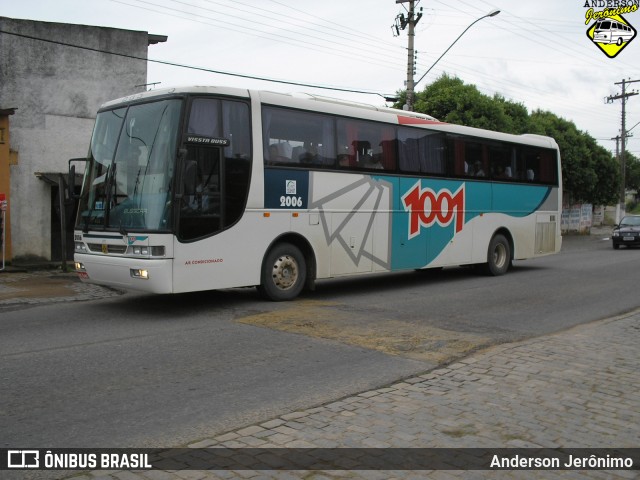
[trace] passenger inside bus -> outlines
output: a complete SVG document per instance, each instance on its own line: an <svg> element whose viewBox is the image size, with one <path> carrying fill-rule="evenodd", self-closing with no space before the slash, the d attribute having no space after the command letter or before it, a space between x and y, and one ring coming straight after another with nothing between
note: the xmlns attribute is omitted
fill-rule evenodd
<svg viewBox="0 0 640 480"><path fill-rule="evenodd" d="M480 161L476 161L473 166L473 176L480 177L484 177L485 173L481 162Z"/></svg>

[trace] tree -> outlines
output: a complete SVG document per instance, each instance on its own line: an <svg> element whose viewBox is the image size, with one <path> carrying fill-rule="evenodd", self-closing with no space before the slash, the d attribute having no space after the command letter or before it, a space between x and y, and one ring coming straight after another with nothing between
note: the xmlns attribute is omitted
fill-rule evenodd
<svg viewBox="0 0 640 480"><path fill-rule="evenodd" d="M595 205L609 205L617 203L618 194L620 187L620 169L618 164L611 154L603 147L599 146L593 138L587 135L587 146L592 153L592 163L598 179L593 186L591 194L587 197L589 202Z"/></svg>
<svg viewBox="0 0 640 480"><path fill-rule="evenodd" d="M580 202L591 203L597 205L615 203L619 186L619 170L615 161L608 151L596 143L595 139L586 133L578 130L575 124L547 111L536 110L530 116L530 133L534 133L549 136L555 139L559 146L562 160L563 186L569 203Z"/></svg>
<svg viewBox="0 0 640 480"><path fill-rule="evenodd" d="M503 104L483 94L473 85L467 85L460 79L445 74L416 95L415 104L415 112L427 112L441 121L449 123L464 125L496 131L509 131L511 126L511 119L505 112Z"/></svg>
<svg viewBox="0 0 640 480"><path fill-rule="evenodd" d="M640 193L640 160L636 156L629 152L625 152L625 178L626 188L631 190L635 190Z"/></svg>
<svg viewBox="0 0 640 480"><path fill-rule="evenodd" d="M520 134L529 133L529 114L527 108L521 103L517 103L507 100L499 94L495 94L493 98L495 102L501 104L510 124L510 128L503 131L507 133Z"/></svg>

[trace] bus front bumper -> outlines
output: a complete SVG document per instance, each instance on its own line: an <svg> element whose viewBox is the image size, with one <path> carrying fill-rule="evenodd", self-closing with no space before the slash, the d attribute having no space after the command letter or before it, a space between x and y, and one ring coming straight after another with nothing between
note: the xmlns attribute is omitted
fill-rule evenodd
<svg viewBox="0 0 640 480"><path fill-rule="evenodd" d="M135 290L161 294L172 293L173 259L138 259L76 253L74 257L75 269L80 279L84 282L113 287L124 290Z"/></svg>

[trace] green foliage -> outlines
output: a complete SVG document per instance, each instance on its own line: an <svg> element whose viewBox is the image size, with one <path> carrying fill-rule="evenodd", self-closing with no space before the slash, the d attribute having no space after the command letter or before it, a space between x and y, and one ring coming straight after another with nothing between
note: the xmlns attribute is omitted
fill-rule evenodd
<svg viewBox="0 0 640 480"><path fill-rule="evenodd" d="M629 152L625 152L625 172L626 180L625 182L628 189L635 190L640 192L640 160L634 155Z"/></svg>
<svg viewBox="0 0 640 480"><path fill-rule="evenodd" d="M529 114L526 107L522 104L513 102L505 99L497 93L494 97L494 101L500 103L510 123L510 128L504 132L516 134L520 134L529 133Z"/></svg>
<svg viewBox="0 0 640 480"><path fill-rule="evenodd" d="M504 101L498 101L483 94L474 85L466 85L458 78L444 75L427 87L424 91L417 94L414 109L419 112L426 112L444 122L498 131L510 131L512 123L504 108Z"/></svg>
<svg viewBox="0 0 640 480"><path fill-rule="evenodd" d="M562 160L563 186L570 203L577 202L591 203L596 205L616 203L619 187L619 169L615 160L607 150L597 144L594 138L584 132L578 130L574 123L559 117L551 112L537 110L531 113L529 127L531 133L549 136L555 139L559 146Z"/></svg>
<svg viewBox="0 0 640 480"><path fill-rule="evenodd" d="M574 123L559 117L553 113L537 110L529 114L526 108L523 104L510 101L497 94L491 97L482 93L473 85L466 85L461 79L444 74L421 92L415 92L414 111L429 114L444 122L515 134L531 133L549 136L555 139L560 148L565 195L570 202L585 202L597 205L615 203L618 195L620 177L618 163L607 150L597 144L595 140L585 132L578 130ZM636 162L628 172L628 179L635 178L633 185L640 185L640 163ZM406 92L399 92L400 101L395 106L400 108L406 102ZM627 184L630 188L633 184L628 180Z"/></svg>

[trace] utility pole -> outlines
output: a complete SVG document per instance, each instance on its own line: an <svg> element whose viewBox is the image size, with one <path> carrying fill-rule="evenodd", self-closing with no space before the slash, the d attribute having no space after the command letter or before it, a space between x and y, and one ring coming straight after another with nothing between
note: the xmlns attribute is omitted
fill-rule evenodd
<svg viewBox="0 0 640 480"><path fill-rule="evenodd" d="M405 110L412 111L414 102L414 89L415 59L416 53L414 49L415 33L415 27L422 16L422 8L420 8L420 12L416 14L415 9L420 0L396 0L397 4L409 3L409 8L407 11L407 17L402 13L396 17L395 23L392 27L395 36L399 36L400 30L404 30L408 27L407 79L406 82L406 103L404 107Z"/></svg>
<svg viewBox="0 0 640 480"><path fill-rule="evenodd" d="M605 102L609 104L616 100L620 99L622 104L622 121L620 139L621 139L620 160L621 176L620 199L620 208L617 220L618 222L624 214L625 209L626 189L626 161L625 156L626 140L628 136L626 129L626 104L627 98L638 94L638 91L626 92L626 86L631 83L640 82L640 80L626 80L624 79L620 82L616 82L615 85L621 85L622 91L620 95L606 97Z"/></svg>

